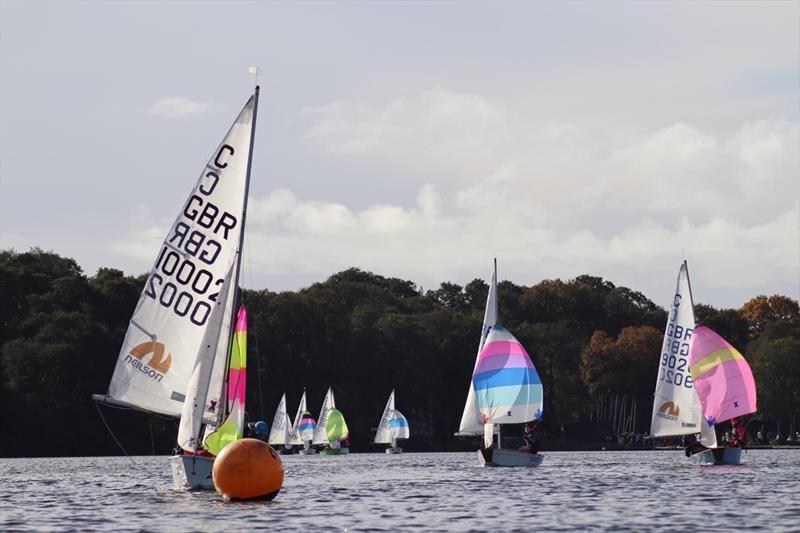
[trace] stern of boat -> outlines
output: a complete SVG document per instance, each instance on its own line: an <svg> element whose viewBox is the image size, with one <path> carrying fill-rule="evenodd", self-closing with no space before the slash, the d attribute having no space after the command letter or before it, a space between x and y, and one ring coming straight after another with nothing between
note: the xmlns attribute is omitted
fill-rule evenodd
<svg viewBox="0 0 800 533"><path fill-rule="evenodd" d="M176 490L214 490L212 475L212 470L214 458L210 457L187 455L176 455L169 458L173 481L173 488Z"/></svg>

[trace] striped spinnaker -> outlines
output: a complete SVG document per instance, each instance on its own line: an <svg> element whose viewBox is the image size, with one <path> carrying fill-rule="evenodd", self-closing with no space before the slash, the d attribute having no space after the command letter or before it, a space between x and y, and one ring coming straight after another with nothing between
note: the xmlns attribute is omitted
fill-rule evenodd
<svg viewBox="0 0 800 533"><path fill-rule="evenodd" d="M502 326L495 326L489 334L479 355L472 379L478 407L484 423L498 423L502 424L527 422L542 417L543 390L540 378L526 350L512 334Z"/></svg>

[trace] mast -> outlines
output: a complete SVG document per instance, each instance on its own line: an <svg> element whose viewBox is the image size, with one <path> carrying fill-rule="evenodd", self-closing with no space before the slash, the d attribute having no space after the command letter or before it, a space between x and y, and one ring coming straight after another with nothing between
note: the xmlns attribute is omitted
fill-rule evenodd
<svg viewBox="0 0 800 533"><path fill-rule="evenodd" d="M685 258L683 264L686 271L687 280L687 284L689 289L690 304L693 310L694 305L693 301L693 297L691 284L687 261L686 262Z"/></svg>
<svg viewBox="0 0 800 533"><path fill-rule="evenodd" d="M236 267L233 281L234 295L232 299L231 320L228 337L230 340L235 331L236 321L235 316L240 297L239 283L241 266L241 261L245 231L252 163L253 157L260 87L256 84L254 95L253 116L251 124L248 158L245 180L245 185L241 227L237 252ZM226 372L222 393L223 408L218 411L217 423L221 422L228 411L228 392L230 377ZM225 368L229 368L232 348L228 341Z"/></svg>

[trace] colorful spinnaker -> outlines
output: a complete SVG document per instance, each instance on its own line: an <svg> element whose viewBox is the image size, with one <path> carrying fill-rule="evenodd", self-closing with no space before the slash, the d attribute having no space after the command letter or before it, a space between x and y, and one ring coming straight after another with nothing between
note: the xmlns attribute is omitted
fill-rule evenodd
<svg viewBox="0 0 800 533"><path fill-rule="evenodd" d="M707 423L713 425L737 417L755 412L757 408L756 386L752 372L744 357L728 342L708 327L700 326L694 330L689 347L689 363L695 390L702 406L704 416Z"/></svg>
<svg viewBox="0 0 800 533"><path fill-rule="evenodd" d="M332 444L337 442L339 443L349 437L349 430L342 413L336 408L330 410L328 416L326 430L328 442Z"/></svg>
<svg viewBox="0 0 800 533"><path fill-rule="evenodd" d="M214 455L218 455L221 450L228 444L243 437L245 420L246 366L247 342L247 314L246 309L243 304L239 309L232 343L228 377L228 415L222 424L215 430L209 432L203 441L207 450Z"/></svg>
<svg viewBox="0 0 800 533"><path fill-rule="evenodd" d="M496 325L489 334L479 356L472 380L479 411L484 424L490 423L503 424L528 422L542 417L543 389L540 378L526 350L512 334L502 326Z"/></svg>
<svg viewBox="0 0 800 533"><path fill-rule="evenodd" d="M380 444L391 444L393 449L397 447L397 439L409 439L410 433L407 419L395 407L395 394L393 389L390 395L379 423L374 442Z"/></svg>
<svg viewBox="0 0 800 533"><path fill-rule="evenodd" d="M308 442L312 440L314 435L314 431L316 427L316 422L309 411L305 411L302 415L302 417L298 426L298 431L300 438L302 442Z"/></svg>

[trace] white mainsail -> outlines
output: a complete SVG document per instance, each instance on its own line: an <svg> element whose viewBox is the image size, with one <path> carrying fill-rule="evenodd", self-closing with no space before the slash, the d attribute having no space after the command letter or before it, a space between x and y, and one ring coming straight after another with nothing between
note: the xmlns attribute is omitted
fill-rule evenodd
<svg viewBox="0 0 800 533"><path fill-rule="evenodd" d="M303 440L300 435L299 426L302 416L306 409L306 393L304 389L291 429L289 444L296 445L303 445Z"/></svg>
<svg viewBox="0 0 800 533"><path fill-rule="evenodd" d="M376 443L391 443L392 439L392 436L390 428L390 421L393 416L395 409L395 397L394 390L392 390L380 420L374 441Z"/></svg>
<svg viewBox="0 0 800 533"><path fill-rule="evenodd" d="M331 387L329 388L322 405L313 437L312 444L319 445L329 444L327 432L327 423L330 410L335 408L335 402Z"/></svg>
<svg viewBox="0 0 800 533"><path fill-rule="evenodd" d="M177 440L179 446L185 450L195 453L201 447L200 440L200 435L203 423L203 415L206 410L213 368L217 359L225 360L225 357L217 357L219 343L221 338L229 340L230 324L224 321L226 317L230 318L230 313L226 313L225 305L230 288L233 269L233 264L229 270L211 314L200 349L195 360L195 365L188 387L179 425Z"/></svg>
<svg viewBox="0 0 800 533"><path fill-rule="evenodd" d="M286 396L284 392L282 396L273 419L272 425L268 439L268 444L280 444L282 445L289 444L290 436L290 423L286 407Z"/></svg>
<svg viewBox="0 0 800 533"><path fill-rule="evenodd" d="M691 288L686 260L679 269L676 289L665 332L655 390L651 427L651 434L655 437L674 436L701 433L702 409L692 382L688 361L689 343L695 324Z"/></svg>
<svg viewBox="0 0 800 533"><path fill-rule="evenodd" d="M247 178L252 146L251 141L258 90L256 89L223 140L211 156L163 242L132 317L118 358L107 396L96 398L106 402L166 415L179 416L195 369L195 358L200 352L216 300L221 297L225 300L223 323L230 324L238 277L238 257L246 209ZM221 418L222 395L229 335L219 335L203 420L211 424ZM227 295L219 295L226 275L234 264L233 288Z"/></svg>
<svg viewBox="0 0 800 533"><path fill-rule="evenodd" d="M459 428L457 435L482 435L485 430L483 421L477 403L471 380L470 383L467 398ZM476 355L475 366L477 366L479 356L488 335L497 322L497 264L495 258L493 271L487 299L478 350Z"/></svg>

